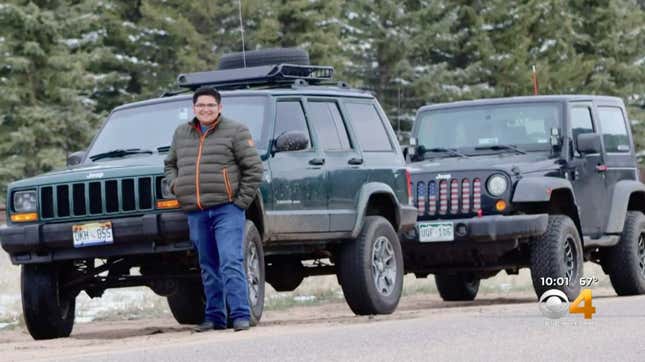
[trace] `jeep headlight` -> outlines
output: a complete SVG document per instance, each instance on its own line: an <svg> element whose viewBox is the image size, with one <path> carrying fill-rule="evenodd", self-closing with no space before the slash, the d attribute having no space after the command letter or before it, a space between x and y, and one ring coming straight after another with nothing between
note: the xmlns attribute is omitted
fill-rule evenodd
<svg viewBox="0 0 645 362"><path fill-rule="evenodd" d="M30 190L28 191L18 191L13 194L13 207L16 212L33 212L37 210L37 194L36 190Z"/></svg>
<svg viewBox="0 0 645 362"><path fill-rule="evenodd" d="M170 181L166 178L161 179L161 192L163 199L173 199L177 197L172 193Z"/></svg>
<svg viewBox="0 0 645 362"><path fill-rule="evenodd" d="M499 174L497 174L490 177L487 182L487 189L490 194L497 197L503 194L507 190L508 184L507 178Z"/></svg>

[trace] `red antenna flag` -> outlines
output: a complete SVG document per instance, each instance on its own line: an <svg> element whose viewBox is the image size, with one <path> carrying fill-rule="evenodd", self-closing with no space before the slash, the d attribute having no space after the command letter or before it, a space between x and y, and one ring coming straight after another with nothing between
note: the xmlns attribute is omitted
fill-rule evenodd
<svg viewBox="0 0 645 362"><path fill-rule="evenodd" d="M533 91L534 95L538 95L538 82L536 68L534 64L532 67L532 75L531 75L533 83Z"/></svg>

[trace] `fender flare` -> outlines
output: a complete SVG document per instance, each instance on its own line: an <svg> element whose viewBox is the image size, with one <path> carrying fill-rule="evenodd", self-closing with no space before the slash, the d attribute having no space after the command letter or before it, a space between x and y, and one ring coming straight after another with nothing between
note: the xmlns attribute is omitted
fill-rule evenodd
<svg viewBox="0 0 645 362"><path fill-rule="evenodd" d="M645 184L634 180L620 180L614 186L611 200L611 204L607 224L606 233L613 234L618 234L622 233L630 199L633 194L638 193L645 195ZM645 205L641 206L645 209Z"/></svg>
<svg viewBox="0 0 645 362"><path fill-rule="evenodd" d="M269 225L266 216L263 200L262 194L260 190L258 190L255 197L251 204L257 203L259 218L262 225L256 225L261 234L262 241L266 241L271 233ZM245 212L246 219L248 219L248 214L249 208Z"/></svg>
<svg viewBox="0 0 645 362"><path fill-rule="evenodd" d="M531 202L546 202L550 201L552 192L556 190L567 189L571 194L576 204L575 195L571 182L565 179L552 177L527 177L519 180L516 184L512 199L512 203Z"/></svg>
<svg viewBox="0 0 645 362"><path fill-rule="evenodd" d="M554 191L564 190L570 194L573 201L573 220L582 240L583 235L582 224L580 218L580 214L574 191L573 186L569 180L561 178L541 176L539 177L529 177L521 179L516 184L512 199L513 203L549 202L550 202Z"/></svg>
<svg viewBox="0 0 645 362"><path fill-rule="evenodd" d="M354 238L358 237L363 225L367 206L370 198L376 194L383 194L389 197L395 205L396 209L394 214L397 225L393 225L396 230L399 223L400 225L401 215L400 204L392 188L388 184L377 182L368 182L361 187L357 203L357 214L354 226L351 233L353 239Z"/></svg>

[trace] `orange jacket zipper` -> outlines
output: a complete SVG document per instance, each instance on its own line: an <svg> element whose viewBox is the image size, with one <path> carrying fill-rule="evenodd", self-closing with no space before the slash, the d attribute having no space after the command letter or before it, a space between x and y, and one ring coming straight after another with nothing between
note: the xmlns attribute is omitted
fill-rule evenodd
<svg viewBox="0 0 645 362"><path fill-rule="evenodd" d="M212 128L213 129L219 122L219 115L218 118L203 134L199 125L195 125L196 130L201 133L196 164L196 186L197 206L203 211L203 207L201 203L200 192L200 165L202 152L203 148L203 144L206 136Z"/></svg>
<svg viewBox="0 0 645 362"><path fill-rule="evenodd" d="M224 167L222 171L224 178L225 187L229 203L230 202L232 202L232 190L229 178L228 171L226 167Z"/></svg>

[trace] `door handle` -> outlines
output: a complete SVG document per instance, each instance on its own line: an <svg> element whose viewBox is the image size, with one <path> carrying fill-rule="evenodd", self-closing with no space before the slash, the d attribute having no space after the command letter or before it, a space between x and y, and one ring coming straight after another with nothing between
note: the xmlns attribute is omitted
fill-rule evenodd
<svg viewBox="0 0 645 362"><path fill-rule="evenodd" d="M324 165L325 161L325 159L323 158L315 158L310 160L309 159L309 164L312 165L316 165L321 166L319 165Z"/></svg>
<svg viewBox="0 0 645 362"><path fill-rule="evenodd" d="M352 158L348 160L348 164L353 165L359 165L363 164L364 160L361 158Z"/></svg>

